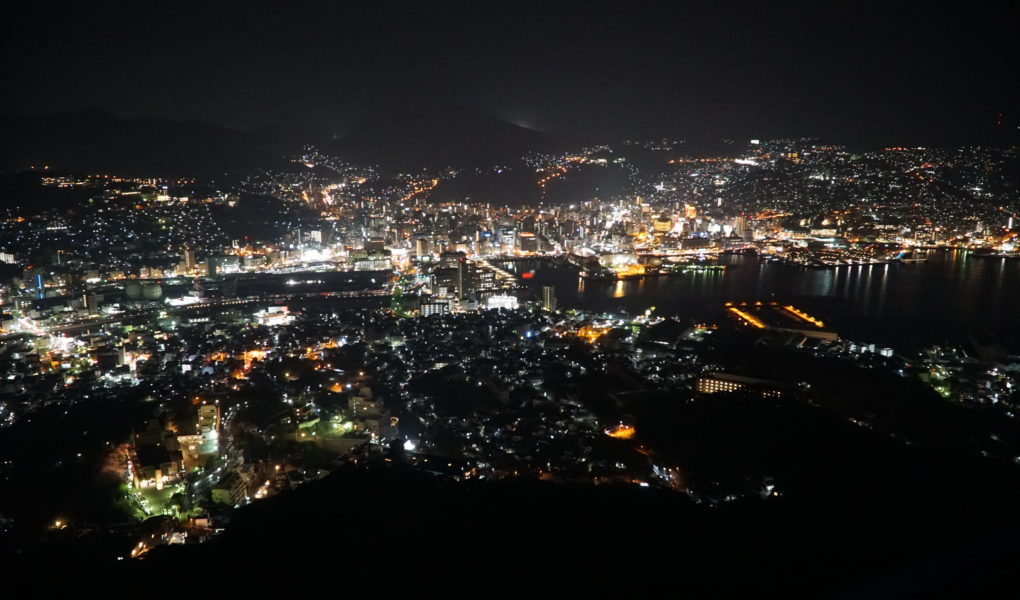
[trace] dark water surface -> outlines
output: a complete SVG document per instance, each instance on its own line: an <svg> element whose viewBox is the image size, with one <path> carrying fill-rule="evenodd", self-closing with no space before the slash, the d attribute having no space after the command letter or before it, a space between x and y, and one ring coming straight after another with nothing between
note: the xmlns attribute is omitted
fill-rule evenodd
<svg viewBox="0 0 1020 600"><path fill-rule="evenodd" d="M835 325L844 338L907 347L947 342L967 343L973 334L982 343L993 341L1014 351L1020 349L1020 260L976 257L968 252L930 251L925 262L818 269L810 269L762 260L754 256L736 255L722 257L727 271L694 272L626 281L606 282L579 279L576 268L543 260L506 263L508 270L519 272L534 270L534 276L524 281L538 293L541 285L555 285L560 306L602 311L624 310L634 313L655 305L657 313L687 318L718 320L724 301L773 300L792 303Z"/></svg>

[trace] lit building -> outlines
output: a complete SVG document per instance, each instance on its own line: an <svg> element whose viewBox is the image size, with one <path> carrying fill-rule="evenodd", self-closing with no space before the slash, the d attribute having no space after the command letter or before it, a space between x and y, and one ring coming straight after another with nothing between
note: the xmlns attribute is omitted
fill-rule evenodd
<svg viewBox="0 0 1020 600"><path fill-rule="evenodd" d="M520 252L533 253L538 251L538 240L534 233L524 232L519 234Z"/></svg>
<svg viewBox="0 0 1020 600"><path fill-rule="evenodd" d="M193 270L196 265L195 254L194 250L189 247L185 247L183 254L184 268L189 272Z"/></svg>
<svg viewBox="0 0 1020 600"><path fill-rule="evenodd" d="M744 237L745 233L748 232L748 220L746 216L741 215L736 217L734 224L733 233L738 236Z"/></svg>
<svg viewBox="0 0 1020 600"><path fill-rule="evenodd" d="M289 324L295 318L290 314L287 306L272 306L263 311L256 312L254 316L259 324L268 326Z"/></svg>
<svg viewBox="0 0 1020 600"><path fill-rule="evenodd" d="M764 397L775 398L781 396L781 384L772 381L725 373L713 373L697 378L696 391L702 394L710 394L722 392L731 392L743 389L752 389L757 391Z"/></svg>
<svg viewBox="0 0 1020 600"><path fill-rule="evenodd" d="M486 301L486 307L489 309L511 309L509 310L517 309L519 304L518 300L515 296L505 295L492 295Z"/></svg>
<svg viewBox="0 0 1020 600"><path fill-rule="evenodd" d="M247 500L247 486L243 478L236 471L229 471L211 490L211 495L213 502L235 506L241 504Z"/></svg>
<svg viewBox="0 0 1020 600"><path fill-rule="evenodd" d="M217 256L208 256L206 259L206 273L208 277L216 276L219 271L221 264L222 258Z"/></svg>
<svg viewBox="0 0 1020 600"><path fill-rule="evenodd" d="M446 299L441 301L423 302L420 306L420 316L440 315L450 313L450 303Z"/></svg>
<svg viewBox="0 0 1020 600"><path fill-rule="evenodd" d="M416 237L415 240L415 253L419 259L420 258L429 255L430 251L430 245L429 240L425 237Z"/></svg>
<svg viewBox="0 0 1020 600"><path fill-rule="evenodd" d="M198 419L199 429L202 435L209 435L219 431L219 425L220 417L218 404L204 404L198 407Z"/></svg>
<svg viewBox="0 0 1020 600"><path fill-rule="evenodd" d="M551 311L555 311L557 307L557 299L555 293L555 286L542 286L542 306L544 310Z"/></svg>

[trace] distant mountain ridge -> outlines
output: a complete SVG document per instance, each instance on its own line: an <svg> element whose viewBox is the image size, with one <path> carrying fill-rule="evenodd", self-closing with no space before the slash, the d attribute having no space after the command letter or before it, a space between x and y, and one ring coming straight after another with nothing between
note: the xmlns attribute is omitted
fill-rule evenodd
<svg viewBox="0 0 1020 600"><path fill-rule="evenodd" d="M435 103L419 106L381 108L373 111L342 136L331 140L316 134L278 128L240 131L196 120L179 121L157 118L122 118L94 108L37 116L0 115L0 171L12 173L48 165L58 172L99 172L143 176L195 176L214 179L235 179L260 168L284 167L287 157L299 153L303 145L312 144L353 163L376 164L388 169L413 170L448 166L477 166L514 158L533 150L546 150L560 147L559 140L548 134L531 130L461 107Z"/></svg>
<svg viewBox="0 0 1020 600"><path fill-rule="evenodd" d="M447 167L481 167L508 162L532 151L557 152L575 148L580 140L522 127L473 109L441 100L411 102L400 99L382 102L340 136L280 127L241 131L196 120L179 121L157 118L122 118L95 108L44 115L26 116L0 115L0 172L15 173L48 165L57 172L98 172L140 176L195 177L218 181L234 181L262 168L288 168L287 157L299 154L303 145L315 145L327 153L356 164L375 164L386 170L412 171ZM971 139L928 141L937 145L955 145L983 140L1005 146L1019 143L1018 130L1011 125L991 131L974 129ZM719 152L720 139L680 136L687 140L684 149L690 154ZM831 141L847 143L860 149L882 147L876 140L867 141L835 138Z"/></svg>
<svg viewBox="0 0 1020 600"><path fill-rule="evenodd" d="M280 164L284 155L296 153L300 148L300 136L276 130L238 131L195 120L178 121L156 118L121 118L97 109L90 109L35 116L0 115L0 169L11 173L48 165L60 172L98 172L145 176L228 178L243 175L255 168Z"/></svg>
<svg viewBox="0 0 1020 600"><path fill-rule="evenodd" d="M403 169L434 168L448 166L483 166L519 157L527 152L555 150L564 147L564 140L551 134L523 127L457 104L437 101L402 105L390 105L373 110L344 135L327 145L331 153L346 157L355 162L378 164L384 167Z"/></svg>

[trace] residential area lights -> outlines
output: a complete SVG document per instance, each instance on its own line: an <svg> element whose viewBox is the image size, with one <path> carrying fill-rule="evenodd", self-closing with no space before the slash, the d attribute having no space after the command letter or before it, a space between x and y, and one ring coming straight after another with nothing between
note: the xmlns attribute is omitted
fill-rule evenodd
<svg viewBox="0 0 1020 600"><path fill-rule="evenodd" d="M908 354L883 345L844 339L822 321L785 301L726 301L722 315L737 317L727 325L645 310L643 315L577 309L557 278L576 276L580 305L599 294L615 303L661 276L681 286L742 277L742 264L755 263L763 269L869 270L866 265L886 263L885 272L919 270L925 261L991 259L1007 268L1017 256L1016 201L1003 194L999 175L1013 155L989 149L915 150L856 154L795 139L751 147L742 159L673 160L643 174L624 154L638 147L592 148L584 156L531 154L523 159L529 184L538 179L537 205L509 206L486 200L437 201L457 171L388 178L374 171L335 163L340 181L273 171L246 180L240 191L274 199L260 206L238 192L168 189L146 180L111 186L82 180L91 197L73 211L46 209L34 215L0 214L0 258L15 276L0 284L0 360L0 432L31 428L47 406L63 404L80 416L138 398L138 419L116 419L121 431L91 451L77 442L55 464L82 464L93 452L109 453L108 466L123 477L122 499L136 520L120 558L137 557L164 543L201 543L214 537L237 507L317 481L338 468L390 468L391 463L453 481L521 479L667 487L709 504L776 493L760 478L730 490L681 477L678 466L662 463L655 428L635 432L648 395L672 394L698 410L742 398L824 399L825 381L803 369L796 380L776 382L743 359L746 344L764 353L773 347L917 381L954 403L994 410L1014 419L1017 366L981 360L946 346ZM571 203L562 194L604 168L628 176L628 187L619 193ZM38 529L84 531L82 519L55 506ZM232 232L257 205L272 231L248 238ZM882 424L868 411L844 415L854 426L877 430ZM918 433L896 430L893 439L912 446ZM626 448L643 458L620 463L612 457ZM993 453L1005 445L991 438L975 452ZM42 182L59 188L77 181L70 176ZM930 190L933 175L947 186ZM16 473L0 461L0 476Z"/></svg>

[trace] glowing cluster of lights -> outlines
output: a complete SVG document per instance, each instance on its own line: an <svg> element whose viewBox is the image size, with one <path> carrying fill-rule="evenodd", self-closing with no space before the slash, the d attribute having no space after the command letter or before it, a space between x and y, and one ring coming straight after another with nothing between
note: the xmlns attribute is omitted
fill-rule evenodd
<svg viewBox="0 0 1020 600"><path fill-rule="evenodd" d="M401 202L407 202L416 196L430 191L439 185L440 181L438 178L434 178L423 183L416 184L408 194L401 198Z"/></svg>
<svg viewBox="0 0 1020 600"><path fill-rule="evenodd" d="M727 309L749 324L755 327L763 330L766 326L760 319L744 311L732 306Z"/></svg>
<svg viewBox="0 0 1020 600"><path fill-rule="evenodd" d="M820 328L824 327L824 323L820 320L809 315L797 309L791 305L783 306L783 309L799 318Z"/></svg>
<svg viewBox="0 0 1020 600"><path fill-rule="evenodd" d="M645 274L645 269L644 265L638 264L627 264L612 268L618 278L623 278L627 277L640 276Z"/></svg>
<svg viewBox="0 0 1020 600"><path fill-rule="evenodd" d="M590 343L593 343L609 331L611 327L601 327L593 325L583 325L578 330L577 334L580 338L584 339Z"/></svg>
<svg viewBox="0 0 1020 600"><path fill-rule="evenodd" d="M636 429L630 425L626 425L621 423L613 427L605 429L604 431L607 436L617 439L632 439L636 433Z"/></svg>

